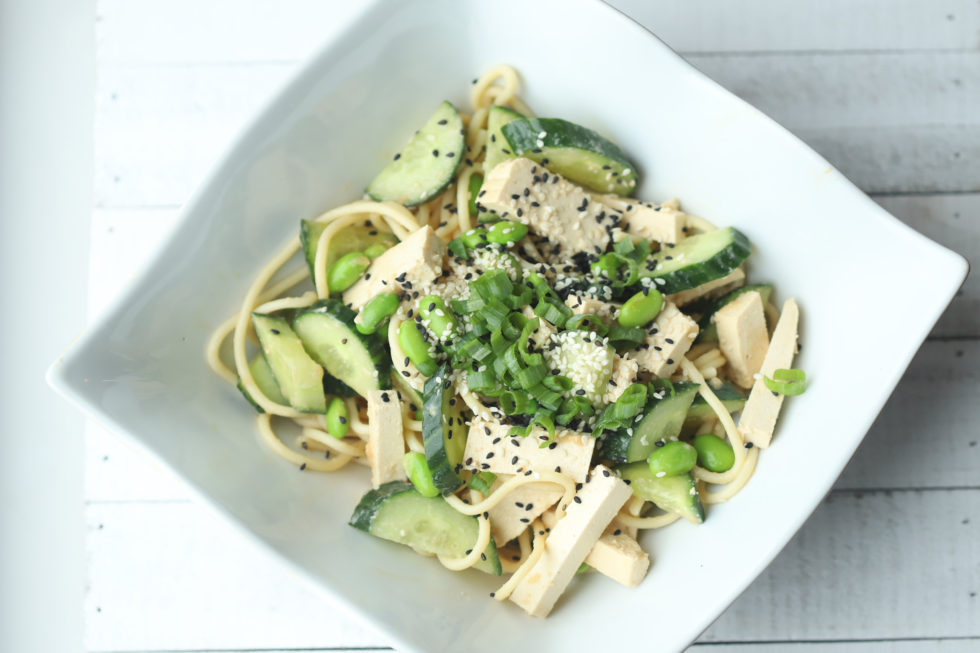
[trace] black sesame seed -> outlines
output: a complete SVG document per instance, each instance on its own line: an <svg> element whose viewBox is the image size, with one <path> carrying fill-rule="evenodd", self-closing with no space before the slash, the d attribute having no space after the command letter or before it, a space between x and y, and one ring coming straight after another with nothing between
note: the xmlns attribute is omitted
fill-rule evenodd
<svg viewBox="0 0 980 653"><path fill-rule="evenodd" d="M581 498L580 497L576 495L573 500L575 501L575 503L581 504L582 502Z"/></svg>
<svg viewBox="0 0 980 653"><path fill-rule="evenodd" d="M400 153L396 153L392 159L396 161L400 159L401 155Z"/></svg>

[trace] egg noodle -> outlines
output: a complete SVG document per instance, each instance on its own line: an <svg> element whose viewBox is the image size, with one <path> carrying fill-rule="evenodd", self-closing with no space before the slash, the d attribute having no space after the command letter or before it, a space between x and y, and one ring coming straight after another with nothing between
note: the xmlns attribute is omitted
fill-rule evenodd
<svg viewBox="0 0 980 653"><path fill-rule="evenodd" d="M473 227L468 209L470 177L482 173L489 108L495 104L512 108L527 116L534 115L518 96L518 73L509 66L497 65L475 80L470 91L471 114L463 114L467 156L455 179L441 195L424 204L410 208L397 203L360 200L327 211L314 219L325 226L316 244L312 290L290 296L294 288L311 277L305 261L286 271L302 245L295 237L263 266L246 292L238 311L216 329L207 344L206 360L215 373L230 384L238 383L264 412L255 417L260 438L275 454L307 471L334 472L352 463L367 464L365 448L369 432L366 401L359 397L345 399L349 427L348 436L338 439L327 433L324 416L304 413L267 397L256 383L248 364L248 349L255 338L250 319L252 313L302 308L329 297L327 266L329 243L347 227L358 223L389 232L400 240L427 224L446 242ZM714 414L704 420L697 433L724 432L736 458L730 470L718 474L697 466L692 470L703 503L725 502L743 488L753 474L758 458L758 448L746 448L741 432L726 407L715 394L725 370L726 358L715 344L698 344L688 351L672 379L694 382ZM511 492L530 483L553 485L563 493L557 509L558 517L577 491L572 477L556 472L539 472L529 475L519 474L502 483L488 497L465 487L445 500L462 514L476 516L479 526L477 540L466 557L450 559L440 556L438 561L451 570L461 570L476 564L489 543L491 530L487 512ZM514 574L494 595L497 600L505 599L545 551L549 529L537 518L501 556L505 572ZM616 519L625 527L648 530L665 526L679 519L676 514L659 512L643 501L625 506ZM418 409L405 394L395 391L400 402L406 451L424 452ZM408 383L420 390L422 378L402 353L396 334L402 319L398 314L389 321L388 336L395 371L410 371ZM459 376L453 377L458 396L475 416L489 418L494 408L484 405ZM688 236L716 229L704 219L686 215ZM292 422L298 432L288 445L275 425L279 422ZM766 301L765 310L773 325L779 312ZM525 243L525 250L541 259L532 243ZM225 364L230 350L231 365Z"/></svg>

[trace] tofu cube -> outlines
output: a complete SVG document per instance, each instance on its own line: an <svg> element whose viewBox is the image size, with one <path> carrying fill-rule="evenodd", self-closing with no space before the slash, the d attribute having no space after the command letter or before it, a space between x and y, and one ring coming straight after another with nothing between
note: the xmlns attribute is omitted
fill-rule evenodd
<svg viewBox="0 0 980 653"><path fill-rule="evenodd" d="M669 377L677 369L681 358L690 348L699 331L697 323L682 312L672 302L667 302L657 317L644 341L644 347L638 351L629 353L629 357L636 361L640 368L662 378Z"/></svg>
<svg viewBox="0 0 980 653"><path fill-rule="evenodd" d="M777 418L784 398L783 394L775 394L765 386L762 377L767 375L771 378L776 369L791 369L797 346L799 315L799 310L795 300L789 299L785 303L775 328L758 377L755 381L747 401L741 413L738 425L739 429L747 441L758 447L767 448L771 442Z"/></svg>
<svg viewBox="0 0 980 653"><path fill-rule="evenodd" d="M754 375L760 371L769 345L769 339L761 294L757 291L750 291L742 294L716 312L712 319L716 325L719 339L719 346L726 359L734 381L741 387L751 387L754 382Z"/></svg>
<svg viewBox="0 0 980 653"><path fill-rule="evenodd" d="M373 261L367 271L356 283L343 293L343 301L351 306L354 310L358 310L375 296L383 292L400 292L404 290L419 289L433 283L441 273L447 246L430 227L426 226L415 231L404 240L390 248Z"/></svg>
<svg viewBox="0 0 980 653"><path fill-rule="evenodd" d="M642 550L636 539L625 531L615 518L587 555L585 562L601 573L626 586L636 586L643 580L650 566L650 560L648 554Z"/></svg>
<svg viewBox="0 0 980 653"><path fill-rule="evenodd" d="M625 391L637 376L639 371L639 366L637 361L619 356L616 356L613 365L612 375L609 380L603 399L606 403L614 403Z"/></svg>
<svg viewBox="0 0 980 653"><path fill-rule="evenodd" d="M604 466L600 465L594 468L573 502L567 508L565 517L557 522L548 536L542 556L515 588L509 599L533 616L542 617L547 616L574 576L578 568L598 541L606 528L633 493L627 484Z"/></svg>
<svg viewBox="0 0 980 653"><path fill-rule="evenodd" d="M514 539L534 521L557 502L563 494L563 490L557 485L550 483L531 483L521 486L510 492L505 499L489 510L492 536L500 546ZM500 474L491 491L496 491L504 482L514 476Z"/></svg>
<svg viewBox="0 0 980 653"><path fill-rule="evenodd" d="M566 305L577 315L589 314L596 315L602 319L605 323L610 324L615 320L617 309L613 305L590 296L584 295L570 294L565 301Z"/></svg>
<svg viewBox="0 0 980 653"><path fill-rule="evenodd" d="M474 418L471 422L464 454L464 467L474 470L492 472L496 474L521 474L530 471L558 471L569 476L578 482L585 481L595 446L595 438L579 432L561 429L556 432L556 440L544 449L538 446L549 437L545 429L533 428L528 437L508 436L509 426L490 420Z"/></svg>
<svg viewBox="0 0 980 653"><path fill-rule="evenodd" d="M367 407L369 434L365 449L366 455L370 465L372 486L376 488L389 481L407 479L402 462L405 451L400 403L394 390L372 390L367 394Z"/></svg>
<svg viewBox="0 0 980 653"><path fill-rule="evenodd" d="M683 229L686 224L686 214L669 206L653 207L638 203L630 206L623 214L623 218L627 225L626 230L630 235L663 243L675 244L685 236Z"/></svg>
<svg viewBox="0 0 980 653"><path fill-rule="evenodd" d="M615 226L611 210L602 204L591 200L591 195L582 188L547 170L542 166L526 158L515 158L500 163L485 178L477 205L496 213L503 219L521 222L529 226L532 231L549 239L551 247L539 247L543 254L553 260L565 261L577 252L597 254L605 250L610 241L609 230Z"/></svg>

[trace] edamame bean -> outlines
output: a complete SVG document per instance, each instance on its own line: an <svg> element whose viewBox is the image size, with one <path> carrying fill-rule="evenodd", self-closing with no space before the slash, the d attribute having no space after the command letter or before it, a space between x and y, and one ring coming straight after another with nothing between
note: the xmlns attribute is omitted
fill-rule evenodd
<svg viewBox="0 0 980 653"><path fill-rule="evenodd" d="M391 292L384 292L372 298L361 309L355 321L355 326L360 333L365 334L375 333L381 325L397 311L399 304L398 294Z"/></svg>
<svg viewBox="0 0 980 653"><path fill-rule="evenodd" d="M655 449L648 459L648 463L652 474L657 478L662 478L668 476L674 476L688 472L693 468L697 461L697 452L694 447L684 442L678 441L671 441Z"/></svg>
<svg viewBox="0 0 980 653"><path fill-rule="evenodd" d="M441 297L434 295L430 295L421 299L419 303L419 312L431 333L440 340L444 340L456 333L457 323L455 318Z"/></svg>
<svg viewBox="0 0 980 653"><path fill-rule="evenodd" d="M371 260L361 252L352 252L343 256L334 263L328 271L327 276L328 287L331 292L341 292L352 286L370 266Z"/></svg>
<svg viewBox="0 0 980 653"><path fill-rule="evenodd" d="M487 242L487 231L481 227L476 227L462 234L460 238L467 248L473 249Z"/></svg>
<svg viewBox="0 0 980 653"><path fill-rule="evenodd" d="M432 498L439 494L439 490L435 487L432 475L426 460L425 455L419 452L407 452L403 458L403 467L408 477L412 484L419 493L426 497Z"/></svg>
<svg viewBox="0 0 980 653"><path fill-rule="evenodd" d="M402 323L399 329L398 338L401 349L409 359L424 376L430 376L436 372L437 366L429 352L429 346L415 322L410 320Z"/></svg>
<svg viewBox="0 0 980 653"><path fill-rule="evenodd" d="M618 322L625 327L637 327L646 325L658 315L663 305L663 296L657 289L646 288L628 299L621 308L618 317Z"/></svg>
<svg viewBox="0 0 980 653"><path fill-rule="evenodd" d="M734 466L735 458L733 448L729 443L718 436L710 433L695 436L693 445L697 452L697 459L700 466L711 472L726 472Z"/></svg>
<svg viewBox="0 0 980 653"><path fill-rule="evenodd" d="M367 247L364 251L364 255L373 260L378 257L386 251L390 247L385 244L379 242L371 245Z"/></svg>
<svg viewBox="0 0 980 653"><path fill-rule="evenodd" d="M339 397L335 397L330 400L325 417L326 431L335 438L342 438L346 436L349 428L347 408L344 401Z"/></svg>
<svg viewBox="0 0 980 653"><path fill-rule="evenodd" d="M488 242L504 245L509 245L517 242L526 236L528 232L528 227L520 223L508 221L503 221L495 223L491 226L487 235Z"/></svg>

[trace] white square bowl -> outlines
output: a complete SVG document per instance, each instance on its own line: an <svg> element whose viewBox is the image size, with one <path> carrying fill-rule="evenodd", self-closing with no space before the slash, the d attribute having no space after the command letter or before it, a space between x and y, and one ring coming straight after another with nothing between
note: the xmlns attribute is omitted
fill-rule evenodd
<svg viewBox="0 0 980 653"><path fill-rule="evenodd" d="M95 418L139 445L177 473L209 504L293 565L330 596L349 605L406 651L609 650L632 644L647 650L678 650L694 639L762 571L816 507L857 447L914 354L966 275L966 261L901 224L867 198L828 163L772 121L698 73L643 28L596 0L461 2L450 0L379 0L346 33L327 45L278 95L244 133L184 211L176 232L144 274L48 373L51 384ZM578 578L547 622L526 617L517 607L487 598L500 582L477 572L454 574L404 548L375 539L345 525L367 483L360 469L329 475L303 474L265 449L255 436L254 415L235 390L213 375L202 358L210 330L235 310L262 262L297 232L298 221L355 198L388 157L443 98L465 107L469 80L498 61L515 65L524 79L523 96L539 114L560 116L595 128L623 146L640 166L644 181L638 196L659 201L677 195L688 211L743 230L753 242L752 278L774 282L779 300L795 295L802 307L804 349L798 362L812 381L806 395L787 402L773 446L762 455L754 479L730 504L711 507L705 525L677 524L642 538L655 563L641 587L629 590L599 575Z"/></svg>

